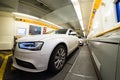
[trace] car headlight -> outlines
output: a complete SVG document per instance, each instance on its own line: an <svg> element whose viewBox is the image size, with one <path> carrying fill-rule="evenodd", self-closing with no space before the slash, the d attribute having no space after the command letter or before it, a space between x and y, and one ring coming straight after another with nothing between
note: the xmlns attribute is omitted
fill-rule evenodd
<svg viewBox="0 0 120 80"><path fill-rule="evenodd" d="M19 48L23 49L34 50L40 50L42 48L43 44L43 42L37 41L35 42L19 42L18 44Z"/></svg>

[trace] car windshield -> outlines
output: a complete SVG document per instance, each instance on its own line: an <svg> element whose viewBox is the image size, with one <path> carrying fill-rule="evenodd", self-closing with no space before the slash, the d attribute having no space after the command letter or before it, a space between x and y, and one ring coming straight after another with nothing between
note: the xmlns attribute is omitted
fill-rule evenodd
<svg viewBox="0 0 120 80"><path fill-rule="evenodd" d="M55 34L66 34L67 30L68 29L60 29L56 31L55 30Z"/></svg>

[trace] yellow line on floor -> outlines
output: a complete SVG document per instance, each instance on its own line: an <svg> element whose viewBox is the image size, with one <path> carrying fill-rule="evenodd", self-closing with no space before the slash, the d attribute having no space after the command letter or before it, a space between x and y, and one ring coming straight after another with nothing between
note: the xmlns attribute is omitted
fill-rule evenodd
<svg viewBox="0 0 120 80"><path fill-rule="evenodd" d="M4 57L4 60L0 69L0 80L3 80L4 75L7 63L9 57L13 55L11 54L7 55Z"/></svg>

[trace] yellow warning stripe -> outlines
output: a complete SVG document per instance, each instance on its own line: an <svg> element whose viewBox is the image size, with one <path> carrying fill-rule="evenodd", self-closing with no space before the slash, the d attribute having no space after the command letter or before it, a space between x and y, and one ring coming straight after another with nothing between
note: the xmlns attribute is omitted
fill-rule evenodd
<svg viewBox="0 0 120 80"><path fill-rule="evenodd" d="M0 80L3 80L4 75L7 63L8 60L11 55L12 57L12 54L10 54L6 56L5 55L4 60L0 69Z"/></svg>
<svg viewBox="0 0 120 80"><path fill-rule="evenodd" d="M42 27L43 26L44 27L48 27L54 29L59 29L57 26L46 23L41 21L35 20L24 18L15 18L16 21L18 21L30 23L40 25Z"/></svg>

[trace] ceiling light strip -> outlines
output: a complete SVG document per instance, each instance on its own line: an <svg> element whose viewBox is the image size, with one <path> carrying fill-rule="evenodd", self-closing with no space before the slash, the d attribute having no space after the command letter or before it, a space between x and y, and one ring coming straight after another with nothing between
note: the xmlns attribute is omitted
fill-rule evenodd
<svg viewBox="0 0 120 80"><path fill-rule="evenodd" d="M42 27L48 27L54 29L58 29L62 28L62 27L48 21L41 19L40 18L29 15L21 13L13 12L13 13L15 16L15 20L18 21L30 23L40 25Z"/></svg>
<svg viewBox="0 0 120 80"><path fill-rule="evenodd" d="M81 11L80 5L78 0L71 0L71 1L73 5L78 18L79 22L81 26L82 31L84 31L83 21Z"/></svg>
<svg viewBox="0 0 120 80"><path fill-rule="evenodd" d="M40 25L42 27L48 27L54 29L59 29L57 26L51 25L40 21L34 20L23 18L15 18L16 21L19 21L29 23Z"/></svg>

